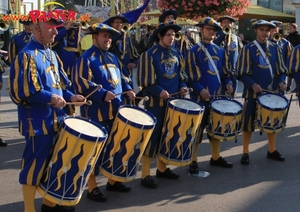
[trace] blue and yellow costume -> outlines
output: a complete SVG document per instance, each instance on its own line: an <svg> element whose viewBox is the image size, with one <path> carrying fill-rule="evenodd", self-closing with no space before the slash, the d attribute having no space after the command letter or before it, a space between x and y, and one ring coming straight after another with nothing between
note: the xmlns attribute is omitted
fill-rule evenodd
<svg viewBox="0 0 300 212"><path fill-rule="evenodd" d="M193 88L193 92L190 93L191 99L195 101L200 102L205 108L200 127L198 136L192 158L192 163L190 166L190 172L198 172L197 159L198 144L201 143L204 129L208 124L210 99L202 99L200 93L204 88L208 91L212 98L215 95L219 95L222 87L227 87L225 86L232 83L231 78L233 73L228 69L227 64L227 56L223 48L213 43L212 40L211 43L204 43L196 44L193 48L189 50L185 58L186 72L188 76L188 83L189 87ZM212 154L211 163L212 165L212 161L223 161L227 168L232 166L232 164L225 161L220 155L220 140L214 139L208 136L211 146L212 150ZM214 27L216 31L221 31L222 29L220 25L213 19L209 17L203 18L195 25L201 27L208 26ZM213 61L217 70L214 70L214 68L207 56L206 51L210 54ZM218 71L218 76L216 72L216 71Z"/></svg>
<svg viewBox="0 0 300 212"><path fill-rule="evenodd" d="M27 44L30 40L31 36L31 33L29 33L24 30L22 32L18 33L11 37L8 48L8 59L11 64L13 60L17 55Z"/></svg>
<svg viewBox="0 0 300 212"><path fill-rule="evenodd" d="M142 54L138 66L138 85L142 87L145 94L149 97L149 101L144 101L145 108L153 114L157 118L157 122L146 149L142 158L142 184L147 187L151 187L155 188L157 185L150 175L150 165L152 158L156 156L160 142L162 129L167 103L167 99L161 99L160 95L163 90L167 91L170 94L178 92L181 88L186 87L186 82L187 77L184 71L184 61L179 51L172 47L163 47L159 43ZM153 33L153 38L158 42L158 34L164 30L173 29L177 32L182 28L172 22L161 23ZM157 162L158 171L163 172L166 170L166 165L161 161ZM172 173L177 179L179 176ZM150 183L146 183L147 179Z"/></svg>
<svg viewBox="0 0 300 212"><path fill-rule="evenodd" d="M51 150L53 145L53 140L55 135L59 128L59 124L65 114L63 109L54 108L50 103L52 94L63 96L66 101L70 101L70 97L74 94L66 90L71 84L62 68L62 63L51 49L46 48L33 38L28 45L18 54L11 66L9 82L10 96L14 103L18 105L19 123L19 131L26 139L26 145L22 160L22 170L20 174L20 183L30 185L38 185Z"/></svg>
<svg viewBox="0 0 300 212"><path fill-rule="evenodd" d="M282 35L278 35L281 36L278 40L274 40L274 35L273 38L270 36L269 40L276 44L280 47L281 53L283 60L284 63L287 64L287 68L289 66L288 61L287 61L292 52L294 47L293 46L288 40L282 37ZM279 21L271 21L271 23L275 25L277 27L279 27L280 23L281 24L283 23ZM287 80L289 85L291 84L291 79L292 78L288 77L289 79ZM279 91L279 93L283 95L284 93L283 91ZM276 83L279 84L279 82Z"/></svg>
<svg viewBox="0 0 300 212"><path fill-rule="evenodd" d="M105 127L108 133L110 133L114 120L120 106L123 104L121 95L118 95L109 102L104 100L108 91L117 94L127 91L132 90L123 74L123 66L115 55L94 45L87 50L78 58L76 63L73 67L72 74L72 80L74 85L75 92L82 94L85 96L94 92L89 98L94 103L90 106L85 105L81 107L80 112L83 117L89 118ZM88 198L89 198L95 201L106 201L107 198L101 193L97 185L95 177L99 174L99 169L100 161L102 157L100 156L95 165L94 172L90 177L88 184ZM101 24L95 24L88 28L88 32L85 34L93 34L102 31L111 33L111 39L113 40L120 36L119 32L108 25L100 23ZM119 191L130 191L131 187L127 187L123 184L110 179L108 179L106 189L112 188ZM100 84L103 88L99 89ZM96 93L94 89L98 89Z"/></svg>
<svg viewBox="0 0 300 212"><path fill-rule="evenodd" d="M262 55L254 40L246 45L242 50L239 57L237 65L237 79L243 82L244 88L242 97L245 99L244 107L243 132L243 153L241 163L247 165L249 164L249 146L251 135L255 128L255 124L254 122L256 110L256 104L257 98L261 93L255 93L252 87L254 84L258 84L262 89L275 91L279 90L279 83L285 83L286 74L288 72L282 57L280 47L276 44L267 40L265 43L257 43L265 53L268 60ZM272 158L271 153L277 152L275 145L275 133L267 133L269 142L269 148L268 157ZM275 25L267 21L259 20L252 25L256 31L259 26L266 26L270 28L275 28ZM278 158L282 157L279 153Z"/></svg>
<svg viewBox="0 0 300 212"><path fill-rule="evenodd" d="M101 85L103 87L92 94L89 98L94 103L90 106L85 105L80 108L81 116L91 119L105 127L108 133L110 133L114 120L120 106L123 104L121 95L118 95L109 102L104 100L108 91L117 94L127 91L132 90L131 86L127 82L123 74L123 67L122 65L115 55L107 51L105 51L94 45L90 49L86 50L83 55L78 58L76 63L73 67L72 76L75 92L87 96ZM97 198L90 197L90 194L98 190L95 178L99 173L99 168L101 157L101 155L96 163L93 175L91 175L88 184L89 190L88 197L96 201L105 201L106 197L103 196L100 191L95 194ZM106 31L112 33L112 39L114 39L120 35L118 31L104 24L95 24L89 28L88 34L96 33L99 31ZM106 189L108 190L108 186L119 185L119 190L125 191L129 191L131 188L109 179Z"/></svg>
<svg viewBox="0 0 300 212"><path fill-rule="evenodd" d="M269 58L270 64L272 66L273 76L271 76L269 67L265 60L254 43L252 41L244 47L241 52L237 66L237 76L238 80L242 81L244 85L244 88L242 97L248 102L247 107L250 107L250 104L252 104L252 109L247 110L244 117L244 121L243 130L249 132L254 131L254 119L256 103L256 100L259 95L253 91L252 86L255 83L259 84L262 89L276 91L277 93L279 89L278 82L284 82L287 73L287 69L282 58L280 49L277 45L269 41L264 44L259 43L261 47L266 53Z"/></svg>
<svg viewBox="0 0 300 212"><path fill-rule="evenodd" d="M132 87L132 71L127 68L128 63L133 63L137 64L138 58L139 60L139 55L130 38L127 34L128 33L121 32L120 31L121 35L115 39L114 40L112 45L109 50L112 53L117 56L118 59L120 60L124 67L122 71L124 75L130 79L130 84ZM121 15L117 15L117 16L110 17L107 21L107 25L112 26L112 22L116 19L118 19L122 20L123 24L128 24L128 19L125 17Z"/></svg>
<svg viewBox="0 0 300 212"><path fill-rule="evenodd" d="M235 75L236 65L239 53L243 45L239 38L229 30L228 34L224 34L224 31L218 31L217 34L216 38L214 41L214 43L224 48L226 54L228 58L228 66L229 70L233 73L232 76L232 80L234 92L236 92L237 88L237 81ZM223 16L218 19L217 22L221 22L225 19L232 21L230 22L232 23L237 21L233 18L229 16ZM224 86L223 85L222 92L224 94L226 90ZM233 96L236 94L234 93L231 95Z"/></svg>
<svg viewBox="0 0 300 212"><path fill-rule="evenodd" d="M90 99L94 102L91 106L83 105L80 110L82 116L89 118L99 123L103 124L103 122L112 122L117 112L119 107L122 103L121 95L117 95L116 98L109 102L104 101L105 96L107 91L110 91L116 94L125 91L132 89L122 74L122 70L123 66L116 57L115 55L107 51L100 50L99 48L94 45L89 49L82 55L78 59L74 67L73 66L72 79L74 86L75 92L80 94L87 95L97 88L100 84L103 88L98 90L98 91L91 95ZM108 132L111 130L107 128Z"/></svg>

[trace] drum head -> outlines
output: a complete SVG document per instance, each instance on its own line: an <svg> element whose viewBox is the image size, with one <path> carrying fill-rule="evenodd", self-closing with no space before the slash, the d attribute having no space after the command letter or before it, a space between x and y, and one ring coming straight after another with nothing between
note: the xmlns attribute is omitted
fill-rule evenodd
<svg viewBox="0 0 300 212"><path fill-rule="evenodd" d="M190 100L182 99L174 99L169 102L176 107L183 109L188 110L200 111L201 110L201 106L198 104Z"/></svg>
<svg viewBox="0 0 300 212"><path fill-rule="evenodd" d="M264 94L260 96L259 95L258 99L261 105L263 105L267 107L267 108L274 109L281 108L279 109L286 108L288 104L287 98L286 100L284 97L274 94Z"/></svg>
<svg viewBox="0 0 300 212"><path fill-rule="evenodd" d="M81 132L82 134L94 137L103 137L106 135L104 131L103 131L97 126L87 121L81 119L75 118L68 118L64 120L64 123L70 128L78 132Z"/></svg>
<svg viewBox="0 0 300 212"><path fill-rule="evenodd" d="M148 114L145 112L144 112L141 110L136 109L132 107L122 107L124 108L120 108L119 113L126 119L132 122L137 124L149 126L149 125L153 126L154 125L156 121Z"/></svg>
<svg viewBox="0 0 300 212"><path fill-rule="evenodd" d="M215 100L211 103L211 107L218 111L222 113L237 113L242 110L242 105L234 100L222 99L218 99L220 100Z"/></svg>

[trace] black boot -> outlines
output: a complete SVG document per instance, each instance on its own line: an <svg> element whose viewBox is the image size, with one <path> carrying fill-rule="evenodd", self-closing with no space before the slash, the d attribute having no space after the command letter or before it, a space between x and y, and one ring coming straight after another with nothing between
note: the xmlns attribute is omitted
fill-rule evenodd
<svg viewBox="0 0 300 212"><path fill-rule="evenodd" d="M3 138L0 138L0 146L5 147L7 146L7 143L6 142L1 139Z"/></svg>

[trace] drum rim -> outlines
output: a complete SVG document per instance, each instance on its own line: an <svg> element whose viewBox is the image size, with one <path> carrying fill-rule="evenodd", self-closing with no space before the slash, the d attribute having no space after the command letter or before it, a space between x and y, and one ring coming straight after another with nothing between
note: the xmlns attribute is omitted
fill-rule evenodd
<svg viewBox="0 0 300 212"><path fill-rule="evenodd" d="M75 136L80 136L80 138L88 141L95 142L97 139L98 141L99 142L103 142L107 139L108 135L108 133L106 129L103 126L96 122L90 119L84 117L76 116L65 116L61 122L61 128L65 129L66 131ZM101 130L103 131L104 136L102 137L94 136L85 134L74 129L69 126L65 123L65 120L70 119L72 118L77 119L78 119L89 122L90 123L96 126Z"/></svg>
<svg viewBox="0 0 300 212"><path fill-rule="evenodd" d="M234 99L230 98L226 98L222 97L223 98L218 98L211 100L210 105L210 109L217 113L222 115L223 114L234 115L238 115L242 113L243 109L243 105L238 101ZM238 104L241 108L242 109L237 112L226 112L224 113L223 111L223 113L216 109L212 107L212 103L216 101L219 100L227 100L232 101Z"/></svg>
<svg viewBox="0 0 300 212"><path fill-rule="evenodd" d="M137 106L131 105L122 105L119 109L117 115L115 116L119 118L119 119L136 128L151 129L156 125L157 121L156 117L153 114L146 110ZM148 124L142 125L144 124L137 123L131 120L129 120L122 115L119 111L124 108L133 108L138 110L142 112L144 112L152 118L153 122L153 124Z"/></svg>
<svg viewBox="0 0 300 212"><path fill-rule="evenodd" d="M204 112L205 108L205 107L202 103L195 101L194 100L180 97L175 97L177 98L172 98L168 100L167 108L168 107L169 107L174 110L185 113L186 112L188 111L189 113L187 114L202 114ZM170 102L174 100L183 100L187 101L192 102L200 106L200 109L198 110L189 110L178 107L172 104L172 103Z"/></svg>
<svg viewBox="0 0 300 212"><path fill-rule="evenodd" d="M289 100L284 96L279 94L271 93L262 93L264 94L260 94L257 98L257 103L262 107L266 109L269 109L273 111L281 111L287 109L289 104ZM271 108L263 104L262 103L260 100L261 97L269 94L274 95L275 95L283 98L286 102L286 106L283 108Z"/></svg>

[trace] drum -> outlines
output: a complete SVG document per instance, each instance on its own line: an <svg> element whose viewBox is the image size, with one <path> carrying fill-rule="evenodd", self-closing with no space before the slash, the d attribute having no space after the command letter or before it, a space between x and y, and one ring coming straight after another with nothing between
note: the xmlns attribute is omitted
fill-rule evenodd
<svg viewBox="0 0 300 212"><path fill-rule="evenodd" d="M105 128L90 120L79 117L66 117L62 122L60 129L58 138L54 147L53 153L48 165L45 170L40 184L37 188L38 192L45 198L54 203L67 206L74 205L78 203L85 188L88 179L94 168L96 162L104 146L104 144L107 138L107 132Z"/></svg>
<svg viewBox="0 0 300 212"><path fill-rule="evenodd" d="M148 143L156 123L156 118L149 112L136 106L124 105L119 110L114 122L108 139L106 143L105 148L101 156L102 158L100 168L100 172L105 176L110 179L121 182L129 182L135 178L142 155Z"/></svg>
<svg viewBox="0 0 300 212"><path fill-rule="evenodd" d="M242 104L237 101L233 99L222 98L218 98L211 101L210 110L210 115L207 128L207 132L212 138L220 140L235 140L240 132L242 123Z"/></svg>
<svg viewBox="0 0 300 212"><path fill-rule="evenodd" d="M264 93L259 96L257 100L257 104L256 119L255 124L257 128L266 133L276 133L281 132L284 128L286 124L286 119L288 107L288 99L285 97L281 95L272 93Z"/></svg>
<svg viewBox="0 0 300 212"><path fill-rule="evenodd" d="M197 131L200 125L202 118L204 107L197 103L189 99L179 98L175 98L168 101L164 124L163 123L162 135L157 157L162 161L167 164L178 166L185 166L190 164L192 160L192 154L195 143L194 141L197 134Z"/></svg>

